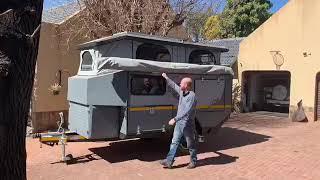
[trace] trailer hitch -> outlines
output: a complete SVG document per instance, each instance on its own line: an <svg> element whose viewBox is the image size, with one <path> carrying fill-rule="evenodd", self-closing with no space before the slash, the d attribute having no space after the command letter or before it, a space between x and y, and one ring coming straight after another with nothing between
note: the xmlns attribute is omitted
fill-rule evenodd
<svg viewBox="0 0 320 180"><path fill-rule="evenodd" d="M59 127L57 131L53 132L41 133L37 133L32 136L34 138L39 138L40 146L41 149L43 143L52 147L55 145L61 145L61 161L59 162L64 162L66 163L74 158L72 156L71 154L66 155L66 150L67 142L82 142L87 140L85 137L81 136L74 132L68 131L67 130L63 128L64 121L63 114L62 112L59 113L60 117L60 122L58 122Z"/></svg>

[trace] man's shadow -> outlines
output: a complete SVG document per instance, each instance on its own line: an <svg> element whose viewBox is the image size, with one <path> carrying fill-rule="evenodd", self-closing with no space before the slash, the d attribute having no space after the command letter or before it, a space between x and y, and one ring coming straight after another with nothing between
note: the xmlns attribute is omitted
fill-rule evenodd
<svg viewBox="0 0 320 180"><path fill-rule="evenodd" d="M205 166L210 165L219 165L231 163L235 162L239 157L235 156L231 156L220 152L214 152L214 153L219 155L218 157L214 156L215 157L208 157L203 159L199 159L197 162L197 167ZM186 166L189 164L179 164L181 165L173 166L173 168L181 168Z"/></svg>

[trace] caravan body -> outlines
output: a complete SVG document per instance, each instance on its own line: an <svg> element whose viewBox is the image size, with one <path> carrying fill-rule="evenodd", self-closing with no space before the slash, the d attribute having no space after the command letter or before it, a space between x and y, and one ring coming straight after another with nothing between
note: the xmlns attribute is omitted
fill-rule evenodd
<svg viewBox="0 0 320 180"><path fill-rule="evenodd" d="M183 42L178 40L134 33L120 33L113 36L92 41L81 45L80 64L78 75L69 78L68 100L70 105L69 114L69 129L89 139L120 139L138 137L153 137L169 132L168 121L175 116L178 100L172 95L170 88L166 86L165 79L161 77L161 73L166 72L177 84L185 76L191 77L194 81L193 86L198 101L197 105L196 124L198 134L205 135L218 129L228 118L231 112L232 86L232 68L220 66L220 53L228 51L225 48L196 43Z"/></svg>

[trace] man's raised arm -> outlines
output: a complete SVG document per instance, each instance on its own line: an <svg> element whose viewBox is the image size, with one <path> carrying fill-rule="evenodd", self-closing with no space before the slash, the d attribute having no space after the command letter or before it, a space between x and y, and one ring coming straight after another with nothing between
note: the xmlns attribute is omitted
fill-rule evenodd
<svg viewBox="0 0 320 180"><path fill-rule="evenodd" d="M162 73L162 76L166 79L168 86L169 86L173 89L174 89L175 92L179 94L180 94L180 90L181 91L179 86L166 75L166 73Z"/></svg>

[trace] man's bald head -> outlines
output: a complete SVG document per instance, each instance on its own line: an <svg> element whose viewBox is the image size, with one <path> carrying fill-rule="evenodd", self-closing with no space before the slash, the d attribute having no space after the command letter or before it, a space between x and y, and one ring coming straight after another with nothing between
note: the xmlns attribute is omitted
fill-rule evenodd
<svg viewBox="0 0 320 180"><path fill-rule="evenodd" d="M180 83L180 89L183 91L190 91L192 88L192 79L188 77L186 77L182 79Z"/></svg>

